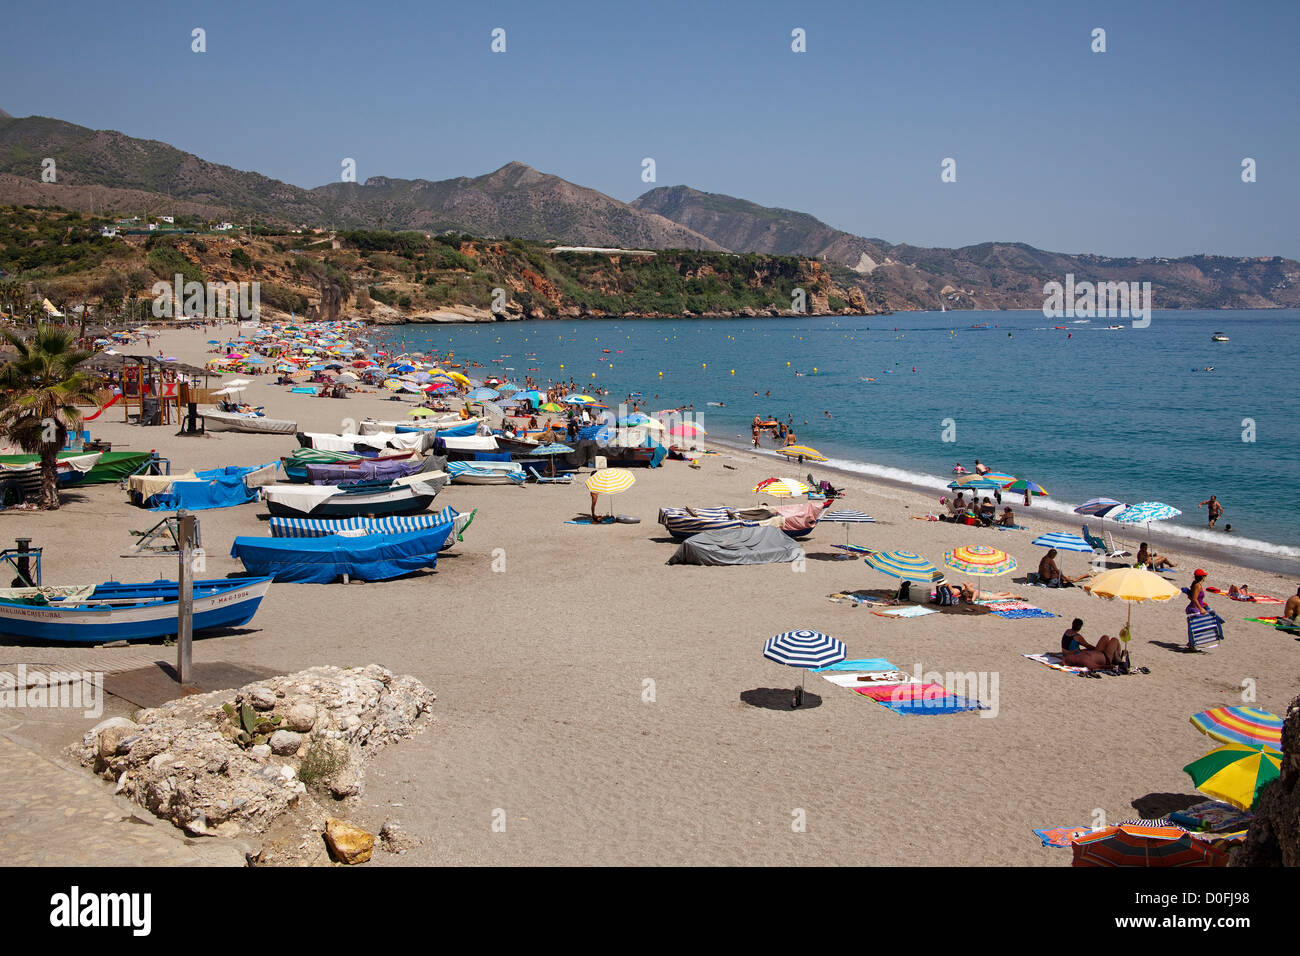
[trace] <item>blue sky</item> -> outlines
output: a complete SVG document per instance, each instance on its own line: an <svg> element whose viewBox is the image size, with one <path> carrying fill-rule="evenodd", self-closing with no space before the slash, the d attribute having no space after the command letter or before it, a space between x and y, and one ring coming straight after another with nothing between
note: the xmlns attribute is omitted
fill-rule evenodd
<svg viewBox="0 0 1300 956"><path fill-rule="evenodd" d="M836 227L871 237L935 247L1012 239L1055 251L1147 256L1199 253L1300 256L1300 5L1294 2L1066 3L669 2L629 3L258 2L56 3L14 5L0 35L0 107L17 116L39 114L167 142L208 159L310 187L338 179L343 157L356 158L358 177L443 178L482 174L515 159L627 201L642 193L641 159L655 158L658 185L682 184L812 213ZM191 53L192 28L207 30L207 53ZM1106 29L1107 53L1090 52L1091 30ZM1258 182L1241 182L1242 158L1257 160ZM791 30L806 29L807 53L791 52ZM940 162L956 159L957 182L940 182ZM494 27L506 29L506 53L489 50Z"/></svg>

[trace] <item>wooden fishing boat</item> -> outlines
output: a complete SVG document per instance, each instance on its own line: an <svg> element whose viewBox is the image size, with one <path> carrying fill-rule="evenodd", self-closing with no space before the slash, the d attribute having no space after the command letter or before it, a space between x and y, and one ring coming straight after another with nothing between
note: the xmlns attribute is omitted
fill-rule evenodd
<svg viewBox="0 0 1300 956"><path fill-rule="evenodd" d="M91 644L159 638L177 634L179 587L176 581L162 580L146 583L107 583L86 587L8 589L0 592L0 636L66 643ZM201 580L193 582L193 632L240 626L251 621L271 583L271 577Z"/></svg>
<svg viewBox="0 0 1300 956"><path fill-rule="evenodd" d="M379 517L414 514L427 510L440 488L434 481L445 476L443 472L421 474L388 482L360 482L349 486L327 485L281 484L263 487L262 492L271 515L281 517L311 517L318 518Z"/></svg>
<svg viewBox="0 0 1300 956"><path fill-rule="evenodd" d="M212 409L200 412L204 422L204 428L208 431L225 431L272 434L294 434L297 430L297 422L273 419L250 413L225 412Z"/></svg>

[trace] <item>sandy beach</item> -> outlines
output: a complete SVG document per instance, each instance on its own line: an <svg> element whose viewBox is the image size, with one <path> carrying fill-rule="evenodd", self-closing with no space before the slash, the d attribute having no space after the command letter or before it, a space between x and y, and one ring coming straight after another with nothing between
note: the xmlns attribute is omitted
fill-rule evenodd
<svg viewBox="0 0 1300 956"><path fill-rule="evenodd" d="M289 672L318 664L377 664L418 677L436 691L435 724L423 734L379 753L348 816L373 830L393 818L423 844L403 857L376 854L372 865L455 864L1070 865L1069 851L1042 848L1031 829L1156 816L1196 795L1182 766L1214 748L1187 720L1206 707L1246 704L1282 714L1300 682L1298 640L1243 618L1277 610L1210 596L1225 621L1226 642L1208 653L1187 654L1183 600L1134 606L1132 660L1149 674L1082 679L1020 656L1055 650L1072 617L1083 617L1085 637L1118 633L1128 607L1074 590L1047 590L1022 584L1043 553L1029 542L1044 531L1080 529L1007 498L1026 530L1003 532L914 519L936 508L936 496L846 476L842 507L868 511L878 522L851 528L855 544L914 551L939 564L952 547L985 542L1015 555L1020 568L983 586L1010 590L1060 617L1024 620L941 614L894 620L828 597L831 593L898 584L831 546L845 540L844 526L821 524L804 543L806 562L750 567L668 567L675 545L655 520L659 507L757 504L751 487L772 473L801 477L818 466L783 465L745 451L723 450L693 469L678 460L637 472L637 483L614 500L617 513L640 517L640 524L566 525L590 505L584 486L448 486L436 501L478 517L436 570L381 584L276 584L244 632L195 641L195 661L225 661ZM115 484L66 490L58 513L0 512L0 538L30 537L43 549L46 584L175 577L175 558L120 558L132 537L162 516L135 508ZM819 630L845 641L850 657L885 657L906 671L983 674L993 711L905 717L810 674L805 707L788 707L799 673L762 658L766 638L795 627ZM294 449L292 437L230 433L180 438L175 426L140 428L112 408L88 427L117 450L159 450L174 471L271 462ZM406 410L383 391L339 401L291 393L262 376L247 388L247 401L308 431L337 432L344 419L403 418ZM264 505L200 512L209 578L243 570L227 553L234 535L268 535ZM1296 580L1161 545L1180 566L1173 583L1183 587L1199 565L1216 587L1248 582L1253 591L1283 597L1295 593ZM204 331L167 331L150 347L198 366L209 358ZM86 726L15 725L5 716L7 733L52 749L78 740ZM1084 573L1088 555L1062 554L1066 574ZM4 661L40 660L40 652L8 645ZM107 713L129 713L125 703L110 700ZM173 659L174 649L158 645L158 659Z"/></svg>

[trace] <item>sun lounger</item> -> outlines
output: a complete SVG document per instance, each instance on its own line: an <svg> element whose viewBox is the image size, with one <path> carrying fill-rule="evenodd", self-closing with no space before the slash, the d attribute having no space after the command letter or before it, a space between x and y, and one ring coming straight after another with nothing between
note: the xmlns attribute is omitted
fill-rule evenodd
<svg viewBox="0 0 1300 956"><path fill-rule="evenodd" d="M541 475L534 467L528 467L527 470L538 483L559 483L568 484L573 481L573 474L568 474L558 475L554 477L548 477Z"/></svg>
<svg viewBox="0 0 1300 956"><path fill-rule="evenodd" d="M1106 540L1091 534L1089 526L1085 524L1082 528L1082 536L1095 551L1103 553L1107 558L1118 558L1128 556L1130 552L1117 547L1108 531Z"/></svg>

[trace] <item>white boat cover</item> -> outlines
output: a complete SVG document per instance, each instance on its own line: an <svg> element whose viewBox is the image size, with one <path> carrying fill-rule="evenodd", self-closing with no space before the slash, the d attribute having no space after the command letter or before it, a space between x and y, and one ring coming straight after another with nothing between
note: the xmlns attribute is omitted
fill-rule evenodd
<svg viewBox="0 0 1300 956"><path fill-rule="evenodd" d="M474 436L446 437L442 439L449 451L498 451L498 444L495 436L487 435L472 435Z"/></svg>
<svg viewBox="0 0 1300 956"><path fill-rule="evenodd" d="M373 434L363 435L352 433L337 435L321 433L305 433L313 448L326 451L352 452L357 444L378 449L389 447L404 450L413 450L423 453L432 446L433 432L396 433L392 432L378 432Z"/></svg>

